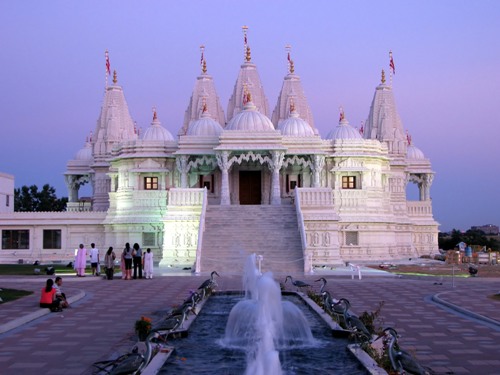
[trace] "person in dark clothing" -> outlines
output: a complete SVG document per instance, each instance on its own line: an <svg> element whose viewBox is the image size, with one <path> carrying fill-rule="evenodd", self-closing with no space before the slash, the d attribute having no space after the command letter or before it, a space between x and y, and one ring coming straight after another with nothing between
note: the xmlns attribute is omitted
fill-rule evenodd
<svg viewBox="0 0 500 375"><path fill-rule="evenodd" d="M142 280L142 250L139 245L138 243L134 243L133 248L133 267L134 265L133 279L137 279L137 277Z"/></svg>

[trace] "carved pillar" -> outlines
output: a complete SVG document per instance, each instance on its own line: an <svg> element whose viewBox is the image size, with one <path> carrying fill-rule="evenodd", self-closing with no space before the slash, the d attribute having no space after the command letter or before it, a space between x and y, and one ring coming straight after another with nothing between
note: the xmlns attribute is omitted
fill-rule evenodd
<svg viewBox="0 0 500 375"><path fill-rule="evenodd" d="M188 181L187 176L189 169L188 160L188 156L186 155L182 155L177 158L176 159L176 166L180 174L180 180L181 188L188 188Z"/></svg>
<svg viewBox="0 0 500 375"><path fill-rule="evenodd" d="M431 199L430 194L430 188L432 184L434 176L431 174L426 174L425 176L424 174L425 187L425 191L424 196L425 200L429 200Z"/></svg>
<svg viewBox="0 0 500 375"><path fill-rule="evenodd" d="M65 175L65 181L68 192L68 202L77 202L78 200L78 191L79 185L76 183L77 177L73 175Z"/></svg>
<svg viewBox="0 0 500 375"><path fill-rule="evenodd" d="M314 155L313 158L313 186L311 187L320 187L320 181L321 171L323 170L325 163L325 159L324 155Z"/></svg>
<svg viewBox="0 0 500 375"><path fill-rule="evenodd" d="M222 174L221 183L221 200L220 205L230 205L229 183L228 172L230 165L229 160L228 162L229 156L229 151L224 151L216 154L217 162Z"/></svg>
<svg viewBox="0 0 500 375"><path fill-rule="evenodd" d="M271 205L281 205L280 183L279 174L284 161L284 152L278 151L272 151L272 165L269 166L272 172L271 193Z"/></svg>

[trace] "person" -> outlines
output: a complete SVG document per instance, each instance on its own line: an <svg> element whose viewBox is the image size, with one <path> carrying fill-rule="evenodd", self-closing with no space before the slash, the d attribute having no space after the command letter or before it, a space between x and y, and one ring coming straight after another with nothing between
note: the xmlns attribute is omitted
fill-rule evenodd
<svg viewBox="0 0 500 375"><path fill-rule="evenodd" d="M105 269L106 271L106 275L108 280L112 280L113 279L114 269L114 262L116 257L112 246L111 248L110 246L105 255L104 264Z"/></svg>
<svg viewBox="0 0 500 375"><path fill-rule="evenodd" d="M41 289L40 307L45 308L49 308L53 312L58 312L63 310L60 306L60 300L56 298L56 290L53 286L54 282L52 279L47 279L45 287Z"/></svg>
<svg viewBox="0 0 500 375"><path fill-rule="evenodd" d="M92 275L95 276L99 276L99 272L98 267L100 259L99 258L99 250L96 248L94 243L91 243L90 258L91 265L92 269Z"/></svg>
<svg viewBox="0 0 500 375"><path fill-rule="evenodd" d="M125 280L131 280L132 259L132 250L129 243L127 242L124 249L122 254L124 259L125 265Z"/></svg>
<svg viewBox="0 0 500 375"><path fill-rule="evenodd" d="M146 280L147 279L152 279L153 277L153 253L152 253L150 248L147 248L143 258L143 266Z"/></svg>
<svg viewBox="0 0 500 375"><path fill-rule="evenodd" d="M87 251L84 246L83 244L80 244L76 254L75 265L76 272L78 277L84 277L85 275L86 261Z"/></svg>
<svg viewBox="0 0 500 375"><path fill-rule="evenodd" d="M142 250L139 245L138 243L134 243L133 248L133 267L134 265L133 279L137 279L137 277L142 280Z"/></svg>
<svg viewBox="0 0 500 375"><path fill-rule="evenodd" d="M56 298L60 300L60 307L65 308L69 307L69 303L67 300L65 293L63 293L61 289L62 283L62 277L58 276L55 279L54 285L53 286L56 291Z"/></svg>
<svg viewBox="0 0 500 375"><path fill-rule="evenodd" d="M120 263L120 267L122 275L122 279L125 279L126 277L126 270L125 263L124 254L122 251Z"/></svg>

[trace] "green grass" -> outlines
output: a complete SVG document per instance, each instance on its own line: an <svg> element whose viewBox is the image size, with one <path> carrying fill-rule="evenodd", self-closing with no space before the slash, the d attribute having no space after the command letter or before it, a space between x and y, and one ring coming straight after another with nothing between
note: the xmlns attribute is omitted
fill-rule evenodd
<svg viewBox="0 0 500 375"><path fill-rule="evenodd" d="M0 296L2 300L0 304L11 301L33 294L33 292L31 291L20 290L10 289L1 289L0 292Z"/></svg>
<svg viewBox="0 0 500 375"><path fill-rule="evenodd" d="M45 264L41 265L17 264L0 264L0 275L4 276L8 275L25 276L47 276L45 268L50 267L54 267L56 275L75 275L76 273L74 269L70 267L69 268L64 264ZM86 274L91 274L91 268L87 266L86 270ZM101 274L105 275L104 268L101 264ZM120 268L118 265L115 269L115 273L120 272ZM39 274L35 274L35 269L39 269Z"/></svg>
<svg viewBox="0 0 500 375"><path fill-rule="evenodd" d="M73 268L68 268L62 264L51 265L51 264L38 265L16 264L0 264L0 273L2 276L9 275L35 275L35 269L39 269L39 275L43 275L46 276L45 267L54 267L57 274L74 274L75 272Z"/></svg>

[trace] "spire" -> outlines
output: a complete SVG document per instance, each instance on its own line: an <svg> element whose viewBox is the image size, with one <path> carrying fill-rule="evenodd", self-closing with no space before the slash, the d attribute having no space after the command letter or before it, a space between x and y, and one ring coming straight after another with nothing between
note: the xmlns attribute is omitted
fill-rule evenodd
<svg viewBox="0 0 500 375"><path fill-rule="evenodd" d="M202 103L206 103L207 111L213 119L220 124L225 124L225 116L215 86L213 79L207 72L205 54L204 55L205 45L200 46L201 55L200 59L201 73L197 78L188 106L185 112L183 124L177 135L183 135L187 134L190 123L199 119L203 113L200 109L202 108Z"/></svg>
<svg viewBox="0 0 500 375"><path fill-rule="evenodd" d="M407 129L406 131L406 136L408 145L411 145L412 143L412 138Z"/></svg>
<svg viewBox="0 0 500 375"><path fill-rule="evenodd" d="M153 122L157 120L158 120L157 115L157 111L155 106L152 107L153 117Z"/></svg>
<svg viewBox="0 0 500 375"><path fill-rule="evenodd" d="M304 92L299 76L295 74L294 63L291 57L291 46L286 44L285 49L287 57L288 72L284 79L282 87L275 107L273 111L271 120L276 128L279 128L280 124L288 118L290 113L289 108L290 103L293 99L294 106L300 117L302 119L312 128L315 134L319 134L318 130L314 127L314 122L311 110Z"/></svg>
<svg viewBox="0 0 500 375"><path fill-rule="evenodd" d="M365 123L363 135L365 139L376 139L387 144L389 152L393 157L400 157L406 154L407 142L403 125L398 113L393 91L391 87L385 84L385 73L383 70L382 77L382 83L377 86L372 101L368 117Z"/></svg>
<svg viewBox="0 0 500 375"><path fill-rule="evenodd" d="M115 69L113 72L113 83L116 85L118 81L117 80L117 73Z"/></svg>
<svg viewBox="0 0 500 375"><path fill-rule="evenodd" d="M266 116L269 116L269 106L267 98L264 91L256 65L251 60L251 51L248 42L247 35L248 27L244 25L242 28L244 36L245 58L243 63L240 68L236 82L227 107L227 123L229 123L231 119L243 109L244 103L247 100L243 85L247 84L247 91L251 92L252 96L252 101L258 111Z"/></svg>
<svg viewBox="0 0 500 375"><path fill-rule="evenodd" d="M385 72L383 68L382 70L381 75L381 84L385 84L386 80L385 76Z"/></svg>

